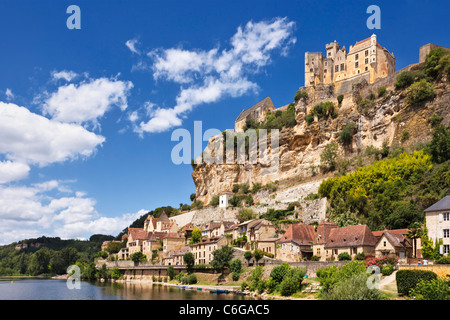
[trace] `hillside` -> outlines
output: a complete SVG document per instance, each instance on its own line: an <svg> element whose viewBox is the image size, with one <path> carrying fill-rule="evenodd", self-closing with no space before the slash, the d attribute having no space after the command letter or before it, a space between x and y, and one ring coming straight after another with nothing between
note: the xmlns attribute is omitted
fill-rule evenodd
<svg viewBox="0 0 450 320"><path fill-rule="evenodd" d="M248 162L238 163L236 156L234 163L220 164L204 162L195 166L192 175L196 188L197 199L208 204L212 197L226 191L231 191L234 184L264 185L278 180L281 188L293 187L306 182L322 181L338 172L349 172L373 162L373 158L367 156L374 152L388 153L397 148L411 149L419 148L431 140L431 133L436 121L448 128L450 121L450 90L448 82L449 54L434 50L425 63L411 65L386 78L372 84L362 81L340 97L334 92L334 85L300 88L292 105L295 109L295 126L286 125L280 128L278 153L279 165L273 170L268 170L267 166L259 162L255 164ZM211 138L203 154L213 154L224 135ZM258 160L274 156L268 142L268 151L264 154L258 154ZM337 156L331 161L327 161L326 154L336 152ZM234 133L235 137L245 133ZM262 124L262 128L267 127L267 123ZM307 195L298 193L298 197ZM285 115L280 112L279 116Z"/></svg>

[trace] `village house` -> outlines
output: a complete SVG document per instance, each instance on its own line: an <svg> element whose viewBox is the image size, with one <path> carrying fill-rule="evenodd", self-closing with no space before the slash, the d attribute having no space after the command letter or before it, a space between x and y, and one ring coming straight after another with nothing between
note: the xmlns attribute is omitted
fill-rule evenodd
<svg viewBox="0 0 450 320"><path fill-rule="evenodd" d="M396 230L389 230L383 231L376 244L375 249L375 256L379 258L388 255L394 254L400 258L398 259L404 260L409 257L412 257L412 251L413 247L410 241L406 236L408 229L398 229ZM372 233L376 236L378 233L374 232Z"/></svg>
<svg viewBox="0 0 450 320"><path fill-rule="evenodd" d="M266 98L249 108L245 110L245 109L240 113L238 117L235 121L235 132L243 132L245 126L248 119L252 119L258 122L264 122L266 115L269 111L275 110L275 107L270 97L266 97Z"/></svg>
<svg viewBox="0 0 450 320"><path fill-rule="evenodd" d="M231 198L232 198L234 194L230 191L225 191L219 195L219 206L220 208L224 208L228 207L228 203Z"/></svg>
<svg viewBox="0 0 450 320"><path fill-rule="evenodd" d="M228 241L224 235L219 237L211 238L206 238L199 242L194 244L190 244L191 251L194 255L195 260L195 264L209 264L213 259L212 251L219 249L223 246L228 244Z"/></svg>
<svg viewBox="0 0 450 320"><path fill-rule="evenodd" d="M225 234L225 231L228 231L233 228L236 224L236 223L229 221L224 221L216 222L218 221L214 222L210 222L201 227L202 235L204 237L210 238L213 237L217 237Z"/></svg>
<svg viewBox="0 0 450 320"><path fill-rule="evenodd" d="M298 224L294 224L289 226L285 233L280 239L277 244L276 255L277 259L290 262L296 262L311 258L313 254L313 250L312 248L316 233L314 227L311 225Z"/></svg>
<svg viewBox="0 0 450 320"><path fill-rule="evenodd" d="M431 206L424 210L425 216L426 225L428 232L428 237L434 242L437 240L442 240L442 244L440 244L439 249L440 254L448 255L450 251L450 195L443 198Z"/></svg>
<svg viewBox="0 0 450 320"><path fill-rule="evenodd" d="M317 229L313 245L313 256L320 257L321 261L325 261L325 253L326 255L325 246L326 242L332 229L337 228L337 225L334 223L326 221L321 221L318 226Z"/></svg>
<svg viewBox="0 0 450 320"><path fill-rule="evenodd" d="M169 252L172 251L180 250L185 244L185 239L184 237L180 237L178 234L174 233L168 233L167 236L162 239L163 250L163 254L165 258Z"/></svg>
<svg viewBox="0 0 450 320"><path fill-rule="evenodd" d="M167 255L164 259L164 265L184 265L184 255L189 252L191 252L191 248L188 246L184 246L177 250L169 251Z"/></svg>
<svg viewBox="0 0 450 320"><path fill-rule="evenodd" d="M273 237L277 235L277 231L271 222L266 219L254 219L238 224L235 230L235 235L234 239L236 239L244 236L247 238L247 242L257 241L264 238L268 238Z"/></svg>
<svg viewBox="0 0 450 320"><path fill-rule="evenodd" d="M336 260L340 254L346 252L353 258L359 253L364 253L365 256L375 256L375 246L377 242L375 237L367 226L368 225L354 225L340 228L332 228L329 232L327 239L324 246L324 250L320 260L325 261L329 259Z"/></svg>
<svg viewBox="0 0 450 320"><path fill-rule="evenodd" d="M259 239L257 242L257 248L265 253L268 253L274 256L272 257L274 258L276 257L276 253L277 243L280 239L280 237L275 237L271 238L267 238Z"/></svg>
<svg viewBox="0 0 450 320"><path fill-rule="evenodd" d="M144 229L148 232L159 232L174 233L178 231L178 227L175 221L169 219L169 218L165 212L166 211L163 211L160 216L159 218L154 218L151 214L150 216L149 214L144 223Z"/></svg>
<svg viewBox="0 0 450 320"><path fill-rule="evenodd" d="M110 241L103 241L102 246L101 244L101 249L102 251L106 251L107 248L110 243L120 243L122 242L117 240L114 240Z"/></svg>

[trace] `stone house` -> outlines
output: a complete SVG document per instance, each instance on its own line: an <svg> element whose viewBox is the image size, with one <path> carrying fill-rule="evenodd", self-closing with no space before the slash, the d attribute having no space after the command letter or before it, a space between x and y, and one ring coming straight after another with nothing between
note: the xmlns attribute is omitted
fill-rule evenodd
<svg viewBox="0 0 450 320"><path fill-rule="evenodd" d="M311 258L313 254L313 244L316 234L314 227L311 225L299 224L295 224L289 226L289 227L284 234L277 243L276 258L283 261L292 262L296 262Z"/></svg>
<svg viewBox="0 0 450 320"><path fill-rule="evenodd" d="M391 230L383 231L375 247L375 256L379 258L390 254L394 254L401 259L409 258L412 257L412 245L410 241L406 236L407 229L399 229L403 231L395 230Z"/></svg>
<svg viewBox="0 0 450 320"><path fill-rule="evenodd" d="M201 227L202 235L203 236L208 238L217 237L225 234L225 231L232 229L232 227L236 225L236 223L229 221L219 221L221 222L215 221L217 222L210 222Z"/></svg>
<svg viewBox="0 0 450 320"><path fill-rule="evenodd" d="M318 225L313 244L313 256L320 257L320 260L324 261L326 260L325 255L326 254L325 247L326 242L332 229L337 228L337 225L334 223L322 220Z"/></svg>
<svg viewBox="0 0 450 320"><path fill-rule="evenodd" d="M183 237L180 237L178 234L174 233L168 233L167 236L162 239L163 251L163 256L166 257L170 251L174 251L179 250L183 247L185 246L185 241L187 240Z"/></svg>
<svg viewBox="0 0 450 320"><path fill-rule="evenodd" d="M261 122L265 121L266 114L270 111L275 110L275 107L270 97L266 97L266 98L262 100L248 109L244 110L240 113L238 117L235 121L235 132L242 132L247 120L252 119L257 122Z"/></svg>
<svg viewBox="0 0 450 320"><path fill-rule="evenodd" d="M228 201L232 198L234 194L232 192L228 191L224 192L219 195L219 206L220 208L224 208L228 207Z"/></svg>
<svg viewBox="0 0 450 320"><path fill-rule="evenodd" d="M248 220L237 225L234 231L234 240L241 237L246 236L248 242L256 242L261 239L273 237L277 235L277 231L271 222L266 219L256 219L252 220Z"/></svg>
<svg viewBox="0 0 450 320"><path fill-rule="evenodd" d="M169 251L167 255L164 259L164 265L184 265L184 256L187 252L191 252L191 248L188 246L184 246L178 250Z"/></svg>
<svg viewBox="0 0 450 320"><path fill-rule="evenodd" d="M191 251L194 255L195 260L195 264L202 264L209 265L213 258L212 252L217 249L219 249L223 246L229 244L225 236L219 236L221 237L210 238L204 239L199 242L194 244L190 244Z"/></svg>
<svg viewBox="0 0 450 320"><path fill-rule="evenodd" d="M175 221L169 219L169 218L165 212L166 211L163 211L160 216L159 218L155 218L149 214L144 223L144 229L148 232L159 232L174 233L178 231L178 227Z"/></svg>
<svg viewBox="0 0 450 320"><path fill-rule="evenodd" d="M441 254L448 255L450 251L450 195L448 195L443 198L431 206L424 210L425 216L426 225L428 232L428 237L434 242L437 240L442 240L439 250Z"/></svg>
<svg viewBox="0 0 450 320"><path fill-rule="evenodd" d="M332 228L329 232L327 239L324 246L324 253L322 255L320 260L325 261L328 259L337 259L338 255L345 252L349 254L353 258L359 253L363 252L367 256L375 256L375 245L377 244L377 240L370 230L366 225L354 225L340 228Z"/></svg>
<svg viewBox="0 0 450 320"><path fill-rule="evenodd" d="M257 249L258 249L266 253L272 254L275 259L276 255L277 243L280 239L280 237L274 237L272 238L263 238L258 240L257 243Z"/></svg>

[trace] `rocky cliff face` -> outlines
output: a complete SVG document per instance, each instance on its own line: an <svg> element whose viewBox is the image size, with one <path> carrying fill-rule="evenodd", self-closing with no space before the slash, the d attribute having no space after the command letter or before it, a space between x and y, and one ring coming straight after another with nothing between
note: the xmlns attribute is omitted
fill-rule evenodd
<svg viewBox="0 0 450 320"><path fill-rule="evenodd" d="M284 128L279 133L279 147L272 150L269 142L267 151L263 154L258 153L258 159L273 159L278 155L279 165L275 168L270 168L265 164L259 162L254 164L248 162L242 163L236 162L229 164L198 164L192 174L196 188L197 198L207 204L212 196L231 189L234 184L247 183L251 186L255 183L265 184L271 181L295 180L302 181L314 179L314 168L320 166L320 156L323 150L329 143L338 141L340 131L345 124L354 123L353 137L351 145L345 148L339 145L340 156L348 159L362 152L369 146L380 148L385 140L392 147L400 146L407 147L430 140L431 125L427 121L433 113L443 117L443 124L449 125L450 117L450 91L448 82L438 83L435 87L437 93L436 98L423 104L409 105L406 101L406 90L399 91L395 90L393 85L395 78L393 77L378 84L369 85L365 83L355 85L352 91L344 94L343 103L339 106L332 86L313 88L308 88L308 97L306 101L301 100L295 105L297 125L291 128ZM326 101L332 101L338 110L338 115L335 119L320 120L316 118L314 122L308 125L304 120L307 113L317 104ZM381 84L387 87L387 93L382 97L375 99L369 108L361 108L357 103L359 97L365 98L372 92L376 93ZM205 152L211 152L220 140L221 136L212 137ZM409 137L405 140L404 130L408 132Z"/></svg>

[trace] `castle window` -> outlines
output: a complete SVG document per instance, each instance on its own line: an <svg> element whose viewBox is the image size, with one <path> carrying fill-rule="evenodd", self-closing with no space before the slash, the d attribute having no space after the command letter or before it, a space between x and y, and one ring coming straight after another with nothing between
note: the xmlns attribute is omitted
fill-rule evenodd
<svg viewBox="0 0 450 320"><path fill-rule="evenodd" d="M355 68L358 68L359 64L357 60L355 63Z"/></svg>
<svg viewBox="0 0 450 320"><path fill-rule="evenodd" d="M367 49L365 52L365 56L367 57L369 52L368 51Z"/></svg>
<svg viewBox="0 0 450 320"><path fill-rule="evenodd" d="M313 72L313 69L311 67L310 72Z"/></svg>
<svg viewBox="0 0 450 320"><path fill-rule="evenodd" d="M369 61L367 57L365 60L365 64L368 64Z"/></svg>
<svg viewBox="0 0 450 320"><path fill-rule="evenodd" d="M359 58L359 54L356 54L355 56L355 60L358 60Z"/></svg>
<svg viewBox="0 0 450 320"><path fill-rule="evenodd" d="M366 71L368 71L368 67L366 65L365 70Z"/></svg>
<svg viewBox="0 0 450 320"><path fill-rule="evenodd" d="M344 64L341 64L340 66L340 70L343 71L344 71Z"/></svg>
<svg viewBox="0 0 450 320"><path fill-rule="evenodd" d="M327 73L327 69L324 69L324 73Z"/></svg>
<svg viewBox="0 0 450 320"><path fill-rule="evenodd" d="M338 72L339 71L339 67L337 64L335 67L335 72Z"/></svg>

